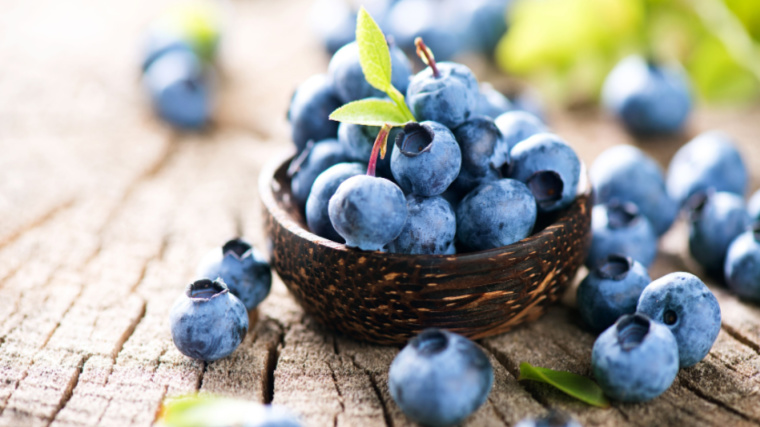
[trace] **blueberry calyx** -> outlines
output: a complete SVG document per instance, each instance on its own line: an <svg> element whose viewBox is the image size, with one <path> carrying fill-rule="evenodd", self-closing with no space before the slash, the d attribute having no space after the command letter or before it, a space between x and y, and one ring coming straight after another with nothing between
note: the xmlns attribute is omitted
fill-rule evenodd
<svg viewBox="0 0 760 427"><path fill-rule="evenodd" d="M430 151L435 135L433 129L426 125L414 122L412 122L405 125L403 131L397 135L395 142L396 146L402 154L408 157L415 157L426 151Z"/></svg>
<svg viewBox="0 0 760 427"><path fill-rule="evenodd" d="M608 205L608 220L609 228L614 229L620 229L629 227L639 216L639 211L635 204L628 202L622 203L616 200L612 200Z"/></svg>
<svg viewBox="0 0 760 427"><path fill-rule="evenodd" d="M760 220L756 220L752 225L751 228L753 235L754 239L756 242L760 242Z"/></svg>
<svg viewBox="0 0 760 427"><path fill-rule="evenodd" d="M617 323L618 341L623 351L630 351L638 347L644 340L650 329L650 320L646 316L636 313L637 314L623 316Z"/></svg>
<svg viewBox="0 0 760 427"><path fill-rule="evenodd" d="M224 256L230 255L235 257L241 260L246 254L252 250L252 246L247 242L239 237L234 239L230 240L223 245L222 250Z"/></svg>
<svg viewBox="0 0 760 427"><path fill-rule="evenodd" d="M617 254L612 254L607 257L607 259L596 271L597 275L603 279L611 279L617 281L623 280L625 278L632 267L634 262L632 258Z"/></svg>
<svg viewBox="0 0 760 427"><path fill-rule="evenodd" d="M550 209L556 202L562 198L564 184L559 174L554 171L546 170L536 172L528 178L526 183L536 199L537 204L544 209Z"/></svg>
<svg viewBox="0 0 760 427"><path fill-rule="evenodd" d="M187 297L198 302L204 302L229 292L227 285L223 282L219 280L204 279L200 279L188 285L186 289L186 293Z"/></svg>
<svg viewBox="0 0 760 427"><path fill-rule="evenodd" d="M445 333L438 329L434 328L430 328L425 330L414 338L412 339L411 344L413 348L415 348L420 355L431 356L443 352L448 346L449 340Z"/></svg>
<svg viewBox="0 0 760 427"><path fill-rule="evenodd" d="M425 44L421 37L417 37L414 41L415 46L417 55L421 58L424 63L430 67L434 78L440 78L440 73L437 67L435 59L432 51Z"/></svg>
<svg viewBox="0 0 760 427"><path fill-rule="evenodd" d="M675 311L671 310L668 310L663 313L663 323L669 326L675 325L678 321L678 317Z"/></svg>

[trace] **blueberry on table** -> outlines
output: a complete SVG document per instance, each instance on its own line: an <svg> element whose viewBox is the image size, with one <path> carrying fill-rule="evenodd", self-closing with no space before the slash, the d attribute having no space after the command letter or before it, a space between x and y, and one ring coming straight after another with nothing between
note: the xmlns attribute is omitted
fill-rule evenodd
<svg viewBox="0 0 760 427"><path fill-rule="evenodd" d="M187 129L197 129L202 127L208 122L211 112L211 100L209 84L200 60L193 52L185 49L176 49L167 52L152 61L143 73L143 83L151 98L154 107L160 116L169 123L177 127Z"/></svg>
<svg viewBox="0 0 760 427"><path fill-rule="evenodd" d="M213 361L230 355L244 339L248 329L248 313L243 303L231 293L223 281L218 280L200 279L187 286L185 293L176 300L170 311L170 323L173 342L181 353L189 357L206 361Z"/></svg>
<svg viewBox="0 0 760 427"><path fill-rule="evenodd" d="M243 302L247 310L251 310L258 306L268 295L271 287L271 268L265 257L248 242L240 238L227 241L222 247L213 249L202 259L196 271L196 276L213 280L219 278L226 284L230 292Z"/></svg>
<svg viewBox="0 0 760 427"><path fill-rule="evenodd" d="M147 36L143 47L142 58L142 70L145 71L157 59L169 52L177 50L186 51L191 53L195 53L190 43L175 32L171 31L164 31L160 29L152 29Z"/></svg>
<svg viewBox="0 0 760 427"><path fill-rule="evenodd" d="M695 194L687 203L689 209L689 249L692 256L708 273L720 276L723 272L725 258L730 244L735 238L749 228L751 221L746 209L743 198L733 193L708 191Z"/></svg>
<svg viewBox="0 0 760 427"><path fill-rule="evenodd" d="M460 423L485 402L493 383L493 369L484 352L471 341L463 336L444 330L426 329L410 341L394 359L390 367L388 385L391 396L404 413L413 421L428 426L450 426Z"/></svg>
<svg viewBox="0 0 760 427"><path fill-rule="evenodd" d="M625 402L642 402L650 400L658 396L668 389L673 382L679 370L679 349L674 336L666 326L640 313L625 315L598 337L593 346L591 363L594 376L605 394L614 399Z"/></svg>
<svg viewBox="0 0 760 427"><path fill-rule="evenodd" d="M302 427L300 420L285 407L277 405L262 405L261 411L251 411L241 425L241 427Z"/></svg>
<svg viewBox="0 0 760 427"><path fill-rule="evenodd" d="M503 113L495 118L495 123L501 132L510 150L520 142L536 134L548 132L548 128L539 118L532 114L524 111L515 110Z"/></svg>
<svg viewBox="0 0 760 427"><path fill-rule="evenodd" d="M308 146L294 159L288 172L291 176L291 191L293 200L300 209L303 209L305 205L313 184L317 177L328 168L338 163L347 162L351 160L344 146L334 139L328 139Z"/></svg>
<svg viewBox="0 0 760 427"><path fill-rule="evenodd" d="M502 114L512 110L513 106L509 99L500 92L495 89L490 83L484 82L479 85L479 94L477 106L473 114L476 114L491 117L493 120Z"/></svg>
<svg viewBox="0 0 760 427"><path fill-rule="evenodd" d="M620 317L625 314L633 314L636 310L637 304L642 291L651 281L647 269L640 263L630 258L617 255L610 255L604 262L590 272L583 280L577 290L577 303L580 314L584 321L595 332L601 332L613 324Z"/></svg>
<svg viewBox="0 0 760 427"><path fill-rule="evenodd" d="M398 134L395 141L395 148L391 155L391 170L394 177L404 192L428 197L438 195L444 192L458 176L462 162L461 150L452 132L442 124L429 121L418 123L412 122L405 125L403 131Z"/></svg>
<svg viewBox="0 0 760 427"><path fill-rule="evenodd" d="M381 97L386 95L372 86L366 81L360 62L358 42L351 42L338 50L331 59L328 68L328 75L332 81L336 92L341 101L345 103L370 97ZM403 51L394 45L390 45L391 67L391 84L403 94L407 89L412 72L411 64Z"/></svg>
<svg viewBox="0 0 760 427"><path fill-rule="evenodd" d="M518 422L514 427L582 427L582 425L570 415L566 413L554 410L551 410L546 416L535 418L526 418Z"/></svg>
<svg viewBox="0 0 760 427"><path fill-rule="evenodd" d="M382 153L382 148L386 143L391 126L385 125L381 129L375 142L367 170L367 174L350 177L340 184L328 204L328 215L336 232L345 239L346 246L368 251L382 251L384 246L396 238L401 232L406 222L408 214L406 200L402 191L396 184L384 178L375 177L378 154Z"/></svg>
<svg viewBox="0 0 760 427"><path fill-rule="evenodd" d="M728 251L724 267L725 280L729 288L742 298L756 301L760 301L760 223L755 223L753 229L746 232L737 237L731 244Z"/></svg>
<svg viewBox="0 0 760 427"><path fill-rule="evenodd" d="M648 268L654 260L657 254L657 235L646 217L640 214L636 205L629 202L621 203L615 200L607 204L596 205L592 210L592 219L591 223L592 235L592 240L585 264L590 268L595 268L611 254L618 254L632 258Z"/></svg>
<svg viewBox="0 0 760 427"><path fill-rule="evenodd" d="M632 55L621 60L610 73L604 83L602 90L602 103L606 109L619 118L630 132L641 135L674 133L681 130L691 110L692 103L687 74L678 66L670 66L660 65L636 55Z"/></svg>
<svg viewBox="0 0 760 427"><path fill-rule="evenodd" d="M726 134L720 131L710 131L699 135L679 149L674 156L669 165L666 184L668 192L674 200L683 206L690 197L698 192L713 188L717 191L731 192L743 196L747 186L748 180L747 170L740 154L731 138Z"/></svg>
<svg viewBox="0 0 760 427"><path fill-rule="evenodd" d="M540 212L548 212L562 209L570 205L576 198L580 176L581 166L579 158L573 149L564 141L556 135L548 133L534 135L512 147L510 153L512 158L509 168L509 177L525 183L534 195Z"/></svg>
<svg viewBox="0 0 760 427"><path fill-rule="evenodd" d="M331 80L325 74L319 74L310 77L297 88L291 100L287 116L292 130L292 139L299 153L304 149L308 141L318 141L337 137L338 122L329 120L329 115L336 109L343 105L336 93Z"/></svg>
<svg viewBox="0 0 760 427"><path fill-rule="evenodd" d="M536 201L528 188L521 182L507 178L480 185L469 193L459 204L456 211L457 223L457 239L463 248L470 251L479 251L508 245L529 236L535 224L537 214Z"/></svg>
<svg viewBox="0 0 760 427"><path fill-rule="evenodd" d="M418 39L419 49L429 66L415 75L410 83L406 93L406 101L414 117L421 121L434 121L452 129L458 126L470 117L477 108L479 97L479 89L477 80L471 70L463 64L447 62L436 63L423 43Z"/></svg>
<svg viewBox="0 0 760 427"><path fill-rule="evenodd" d="M448 201L439 196L425 197L410 194L406 196L408 213L407 220L402 231L397 238L389 243L387 247L388 252L408 254L451 254L455 253L454 241L456 233L456 220L455 213Z"/></svg>
<svg viewBox="0 0 760 427"><path fill-rule="evenodd" d="M645 314L654 321L664 324L673 334L678 345L679 362L681 367L688 367L696 364L706 356L716 339L721 328L721 311L716 297L699 278L689 273L681 272L675 272L662 277L649 284L641 294L637 307L637 312Z"/></svg>
<svg viewBox="0 0 760 427"><path fill-rule="evenodd" d="M454 130L454 135L460 147L462 155L462 164L460 172L451 187L463 196L480 184L500 179L509 161L509 148L498 128L490 117L484 116L473 116Z"/></svg>
<svg viewBox="0 0 760 427"><path fill-rule="evenodd" d="M310 231L322 237L341 243L345 242L343 238L337 233L331 223L328 212L329 200L333 196L339 185L349 178L355 176L363 174L366 170L367 166L361 163L339 163L332 166L319 175L316 179L313 184L306 203L305 211L307 223Z"/></svg>
<svg viewBox="0 0 760 427"><path fill-rule="evenodd" d="M616 145L602 152L596 159L590 169L590 176L595 192L595 203L607 203L614 199L623 202L631 202L638 206L640 212L649 220L658 235L662 235L670 228L678 213L679 206L669 195L665 187L665 182L662 170L654 160L636 147L628 145Z"/></svg>

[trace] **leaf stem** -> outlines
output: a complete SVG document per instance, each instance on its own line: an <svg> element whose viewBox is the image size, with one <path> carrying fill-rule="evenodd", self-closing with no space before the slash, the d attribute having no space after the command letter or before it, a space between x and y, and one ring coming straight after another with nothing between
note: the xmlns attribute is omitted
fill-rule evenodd
<svg viewBox="0 0 760 427"><path fill-rule="evenodd" d="M416 122L415 117L409 109L406 103L403 95L393 86L389 84L389 88L386 93L396 105L408 121Z"/></svg>
<svg viewBox="0 0 760 427"><path fill-rule="evenodd" d="M414 42L416 47L416 51L417 55L421 58L424 63L430 67L435 78L440 78L440 73L437 67L435 59L433 53L425 44L421 37L417 37Z"/></svg>
<svg viewBox="0 0 760 427"><path fill-rule="evenodd" d="M378 154L380 154L381 158L385 158L386 147L387 141L390 131L392 127L388 124L384 124L381 128L375 140L368 164L367 175L375 177L376 171L376 167Z"/></svg>

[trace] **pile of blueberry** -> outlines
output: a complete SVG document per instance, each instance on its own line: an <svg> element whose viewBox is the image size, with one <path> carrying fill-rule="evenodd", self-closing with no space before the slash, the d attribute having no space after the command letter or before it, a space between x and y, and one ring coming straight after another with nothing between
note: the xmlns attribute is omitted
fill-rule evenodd
<svg viewBox="0 0 760 427"><path fill-rule="evenodd" d="M410 53L415 50L414 39L422 36L441 60L449 60L458 54L466 52L478 53L490 56L501 38L507 30L507 16L511 0L365 0L360 2L348 0L316 0L312 8L312 25L329 53L333 54L344 45L355 40L355 32L359 2L363 5L376 20L384 33L394 38L401 48Z"/></svg>
<svg viewBox="0 0 760 427"><path fill-rule="evenodd" d="M330 61L327 75L315 75L298 87L292 99L288 115L292 128L292 137L298 153L289 167L293 204L304 212L309 229L320 236L364 250L409 254L451 254L464 251L477 251L508 245L531 235L538 216L566 208L576 197L581 167L578 157L572 148L558 136L550 133L540 119L530 113L512 109L508 99L488 85L479 85L472 72L464 65L451 62L436 63L420 38L418 43L420 54L429 66L413 76L410 62L399 47L390 45L392 85L406 96L406 106L417 121L411 121L401 128L386 129L331 121L328 117L332 111L351 101L384 96L364 79L357 42L352 42L339 49ZM384 150L390 154L379 160L377 154Z"/></svg>
<svg viewBox="0 0 760 427"><path fill-rule="evenodd" d="M173 126L182 129L199 129L207 124L211 115L211 94L212 64L215 57L219 37L216 11L206 4L193 4L180 7L171 11L149 29L143 48L142 73L142 82L155 110L161 118Z"/></svg>
<svg viewBox="0 0 760 427"><path fill-rule="evenodd" d="M211 251L203 259L196 270L196 276L201 278L188 285L184 294L176 300L170 311L170 327L173 341L180 352L190 357L206 361L213 361L230 355L243 340L248 330L250 313L268 296L271 285L271 270L269 264L261 254L245 240L236 238Z"/></svg>

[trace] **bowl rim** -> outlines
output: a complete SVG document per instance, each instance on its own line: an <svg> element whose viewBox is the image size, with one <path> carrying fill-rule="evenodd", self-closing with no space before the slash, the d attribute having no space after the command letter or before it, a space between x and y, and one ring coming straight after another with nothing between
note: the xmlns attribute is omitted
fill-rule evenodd
<svg viewBox="0 0 760 427"><path fill-rule="evenodd" d="M583 199L592 197L593 189L590 182L585 164L581 161L580 177L575 200L551 223L538 232L509 245L478 251L459 253L447 255L443 254L436 255L424 254L403 254L375 251L364 251L348 247L344 244L333 241L315 234L304 227L285 209L280 204L275 196L276 191L274 187L276 172L285 166L297 154L293 151L284 151L274 156L266 162L259 176L259 196L270 215L286 229L314 245L331 249L340 252L350 252L357 251L368 257L378 257L388 260L407 260L411 258L420 261L428 260L434 262L443 260L452 261L458 260L467 261L475 261L494 256L503 256L505 252L520 245L549 240L553 237L552 229L571 221L570 209L573 205L578 204L583 214L586 210L586 204Z"/></svg>

